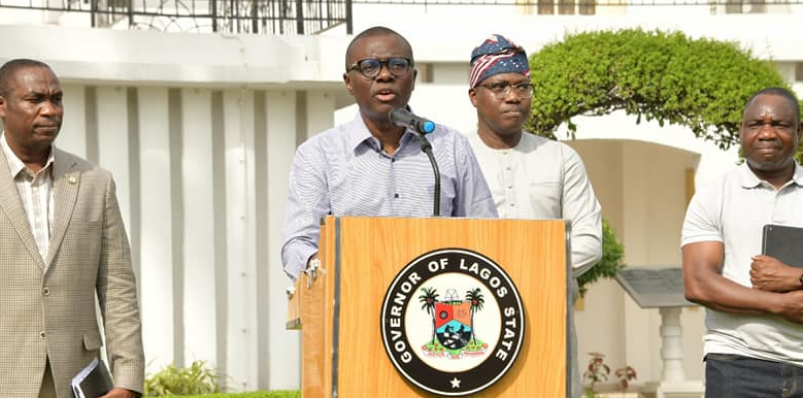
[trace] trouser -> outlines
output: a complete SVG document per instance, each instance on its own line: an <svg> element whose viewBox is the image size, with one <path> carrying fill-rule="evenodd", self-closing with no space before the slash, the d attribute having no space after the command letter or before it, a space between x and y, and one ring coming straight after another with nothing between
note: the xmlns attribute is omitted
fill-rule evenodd
<svg viewBox="0 0 803 399"><path fill-rule="evenodd" d="M788 397L803 398L803 368L789 364L756 359L738 355L713 353L706 356L706 397L746 397Z"/></svg>
<svg viewBox="0 0 803 399"><path fill-rule="evenodd" d="M46 360L46 367L39 393L39 398L57 398L52 372L48 357Z"/></svg>

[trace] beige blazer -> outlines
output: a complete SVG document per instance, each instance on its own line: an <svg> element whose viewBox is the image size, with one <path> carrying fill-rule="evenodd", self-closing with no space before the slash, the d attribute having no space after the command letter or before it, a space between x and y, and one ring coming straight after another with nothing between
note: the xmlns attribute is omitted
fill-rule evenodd
<svg viewBox="0 0 803 399"><path fill-rule="evenodd" d="M47 357L50 359L57 394L61 397L72 397L70 384L72 377L99 355L102 344L94 299L97 292L105 329L106 349L115 386L143 392L144 360L135 276L132 269L129 245L117 201L114 181L110 173L71 154L57 149L53 173L54 181L55 210L49 252L46 259L42 259L32 234L4 154L0 150L0 397L38 397Z"/></svg>

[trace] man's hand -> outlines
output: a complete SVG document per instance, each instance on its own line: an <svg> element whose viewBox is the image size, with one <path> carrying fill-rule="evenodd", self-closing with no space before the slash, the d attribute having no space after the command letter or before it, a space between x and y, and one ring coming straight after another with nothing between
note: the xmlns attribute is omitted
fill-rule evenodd
<svg viewBox="0 0 803 399"><path fill-rule="evenodd" d="M802 269L790 267L773 257L764 255L757 255L752 258L750 274L753 287L765 291L783 293L801 289L801 285L800 278Z"/></svg>
<svg viewBox="0 0 803 399"><path fill-rule="evenodd" d="M783 294L783 306L779 315L789 321L794 323L803 324L803 290L797 290Z"/></svg>
<svg viewBox="0 0 803 399"><path fill-rule="evenodd" d="M138 397L136 393L127 389L123 388L113 388L105 395L100 398L133 398Z"/></svg>

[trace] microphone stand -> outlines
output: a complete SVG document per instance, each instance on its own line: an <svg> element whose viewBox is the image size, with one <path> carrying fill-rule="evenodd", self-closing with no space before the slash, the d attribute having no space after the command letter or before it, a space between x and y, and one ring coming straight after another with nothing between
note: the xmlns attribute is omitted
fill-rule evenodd
<svg viewBox="0 0 803 399"><path fill-rule="evenodd" d="M420 143L421 149L428 157L433 169L435 179L434 194L434 207L433 216L440 216L440 200L441 182L439 169L432 151L432 146L426 137L426 133L418 132L417 133Z"/></svg>

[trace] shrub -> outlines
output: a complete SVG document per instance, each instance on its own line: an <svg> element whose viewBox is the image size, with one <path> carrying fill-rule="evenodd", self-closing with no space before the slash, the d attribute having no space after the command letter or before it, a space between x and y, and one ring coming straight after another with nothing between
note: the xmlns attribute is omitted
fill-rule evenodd
<svg viewBox="0 0 803 399"><path fill-rule="evenodd" d="M167 366L155 374L145 380L145 390L144 395L147 397L159 397L183 395L196 397L202 395L215 393L219 391L218 377L215 375L214 370L207 367L204 361L194 361L190 367L179 368L172 364Z"/></svg>
<svg viewBox="0 0 803 399"><path fill-rule="evenodd" d="M236 393L217 393L195 396L188 396L186 397L209 398L301 398L301 390L277 390L275 391L256 391Z"/></svg>
<svg viewBox="0 0 803 399"><path fill-rule="evenodd" d="M603 219L602 259L585 273L578 278L579 292L581 296L584 296L587 290L587 285L592 283L603 277L608 278L613 278L619 270L623 268L622 258L624 254L623 244L620 244L613 230L610 226L607 220Z"/></svg>
<svg viewBox="0 0 803 399"><path fill-rule="evenodd" d="M637 123L643 119L656 121L662 126L666 123L687 126L698 137L715 142L722 150L739 143L738 134L744 104L754 92L767 87L790 87L771 62L759 59L735 43L703 38L693 39L680 32L646 31L637 29L568 34L563 41L545 46L530 58L532 80L535 87L527 130L551 138L560 124L566 122L570 134L573 138L577 128L571 119L578 115L600 116L620 109L637 117Z"/></svg>
<svg viewBox="0 0 803 399"><path fill-rule="evenodd" d="M588 354L592 357L589 362L587 370L583 373L583 378L590 385L585 389L584 396L591 398L597 397L597 393L594 385L598 383L606 382L610 373L610 368L604 361L605 355L598 352L592 352ZM614 371L618 379L622 390L626 392L630 385L630 381L637 379L636 370L632 367L627 365Z"/></svg>

